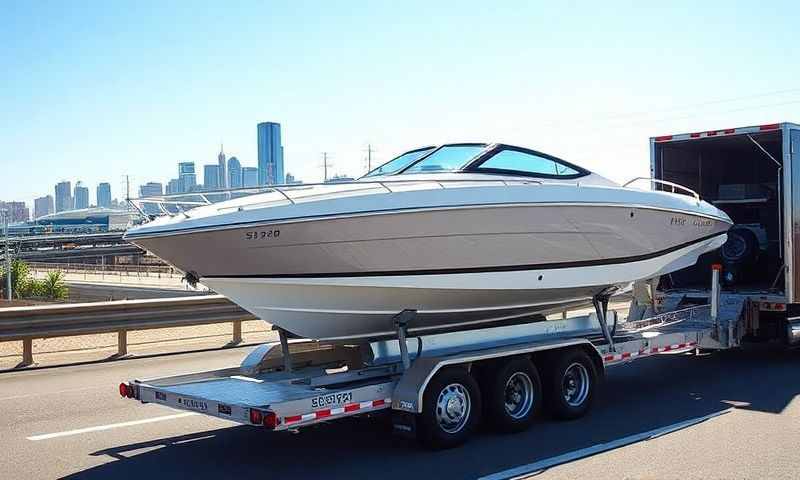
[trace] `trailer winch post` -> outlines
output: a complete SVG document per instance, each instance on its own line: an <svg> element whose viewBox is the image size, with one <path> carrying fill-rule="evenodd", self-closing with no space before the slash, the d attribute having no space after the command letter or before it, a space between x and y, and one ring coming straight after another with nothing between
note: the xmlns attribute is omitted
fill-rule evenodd
<svg viewBox="0 0 800 480"><path fill-rule="evenodd" d="M408 370L411 364L407 346L407 330L409 322L416 316L418 310L406 309L393 317L398 339L401 359L404 371Z"/></svg>

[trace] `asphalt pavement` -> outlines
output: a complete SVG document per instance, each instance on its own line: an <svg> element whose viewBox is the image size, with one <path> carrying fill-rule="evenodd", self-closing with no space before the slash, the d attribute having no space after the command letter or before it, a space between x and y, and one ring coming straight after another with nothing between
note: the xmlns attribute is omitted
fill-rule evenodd
<svg viewBox="0 0 800 480"><path fill-rule="evenodd" d="M800 470L800 403L794 400L800 390L800 351L758 349L702 355L682 354L650 358L610 369L602 392L588 417L564 423L542 418L531 430L515 435L499 435L484 431L458 449L430 453L409 441L391 435L386 419L352 418L291 433L275 433L120 398L116 389L119 381L220 368L238 364L249 349L239 348L218 351L182 354L0 374L0 479L77 478L99 479L150 478L228 478L247 474L258 478L469 478L532 475L537 479L564 478L622 479L655 478L799 478ZM651 439L618 446L644 432L658 430L703 417L705 421ZM610 448L593 456L586 454Z"/></svg>

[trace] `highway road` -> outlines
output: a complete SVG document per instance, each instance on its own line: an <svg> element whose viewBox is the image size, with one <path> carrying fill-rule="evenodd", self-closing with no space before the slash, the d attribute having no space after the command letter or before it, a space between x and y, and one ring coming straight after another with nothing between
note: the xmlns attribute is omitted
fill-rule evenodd
<svg viewBox="0 0 800 480"><path fill-rule="evenodd" d="M585 478L601 479L648 478L797 478L800 474L800 403L795 398L800 391L800 352L763 350L702 355L680 354L647 359L611 369L604 390L590 415L572 423L543 419L528 432L504 437L484 431L460 449L436 452L424 451L411 442L388 435L388 422L354 418L295 433L272 434L254 427L243 426L119 398L117 387L119 381L236 365L248 350L243 348L0 374L0 478L19 479L60 478L116 479L131 478L229 478L235 475L251 475L255 478L481 478L501 478L530 473L538 479ZM600 445L629 440L633 435L708 416L704 421L665 435L581 459ZM553 466L559 456L570 462Z"/></svg>

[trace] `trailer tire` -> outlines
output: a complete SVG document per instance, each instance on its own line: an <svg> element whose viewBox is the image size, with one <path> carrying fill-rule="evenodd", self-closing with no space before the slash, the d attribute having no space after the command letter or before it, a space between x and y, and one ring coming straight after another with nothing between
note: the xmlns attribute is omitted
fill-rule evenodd
<svg viewBox="0 0 800 480"><path fill-rule="evenodd" d="M423 408L417 419L417 439L428 448L437 449L443 449L455 447L464 443L474 431L480 420L482 406L480 390L478 384L471 374L462 368L449 368L440 371L434 376L426 387L423 396Z"/></svg>
<svg viewBox="0 0 800 480"><path fill-rule="evenodd" d="M570 349L565 351L555 352L549 357L551 368L546 372L545 387L545 398L550 413L557 418L566 420L573 419L583 416L589 409L593 400L598 377L595 365L584 350Z"/></svg>
<svg viewBox="0 0 800 480"><path fill-rule="evenodd" d="M523 431L529 428L536 418L543 407L542 387L540 377L536 368L528 357L517 357L496 365L494 369L488 372L483 384L484 388L485 421L492 423L492 428L502 433L514 433Z"/></svg>

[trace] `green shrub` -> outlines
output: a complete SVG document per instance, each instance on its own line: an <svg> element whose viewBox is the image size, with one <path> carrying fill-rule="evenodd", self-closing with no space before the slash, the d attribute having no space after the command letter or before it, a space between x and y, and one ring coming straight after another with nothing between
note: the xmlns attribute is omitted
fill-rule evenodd
<svg viewBox="0 0 800 480"><path fill-rule="evenodd" d="M46 278L42 280L40 285L41 291L41 295L53 300L62 299L66 299L68 296L68 288L64 281L63 274L61 271L53 271L48 273Z"/></svg>
<svg viewBox="0 0 800 480"><path fill-rule="evenodd" d="M12 296L18 298L23 298L26 294L29 281L29 267L27 263L21 260L16 259L11 261L11 274ZM3 295L7 296L6 288L7 282L7 272L3 269L0 275L0 287L3 291Z"/></svg>

